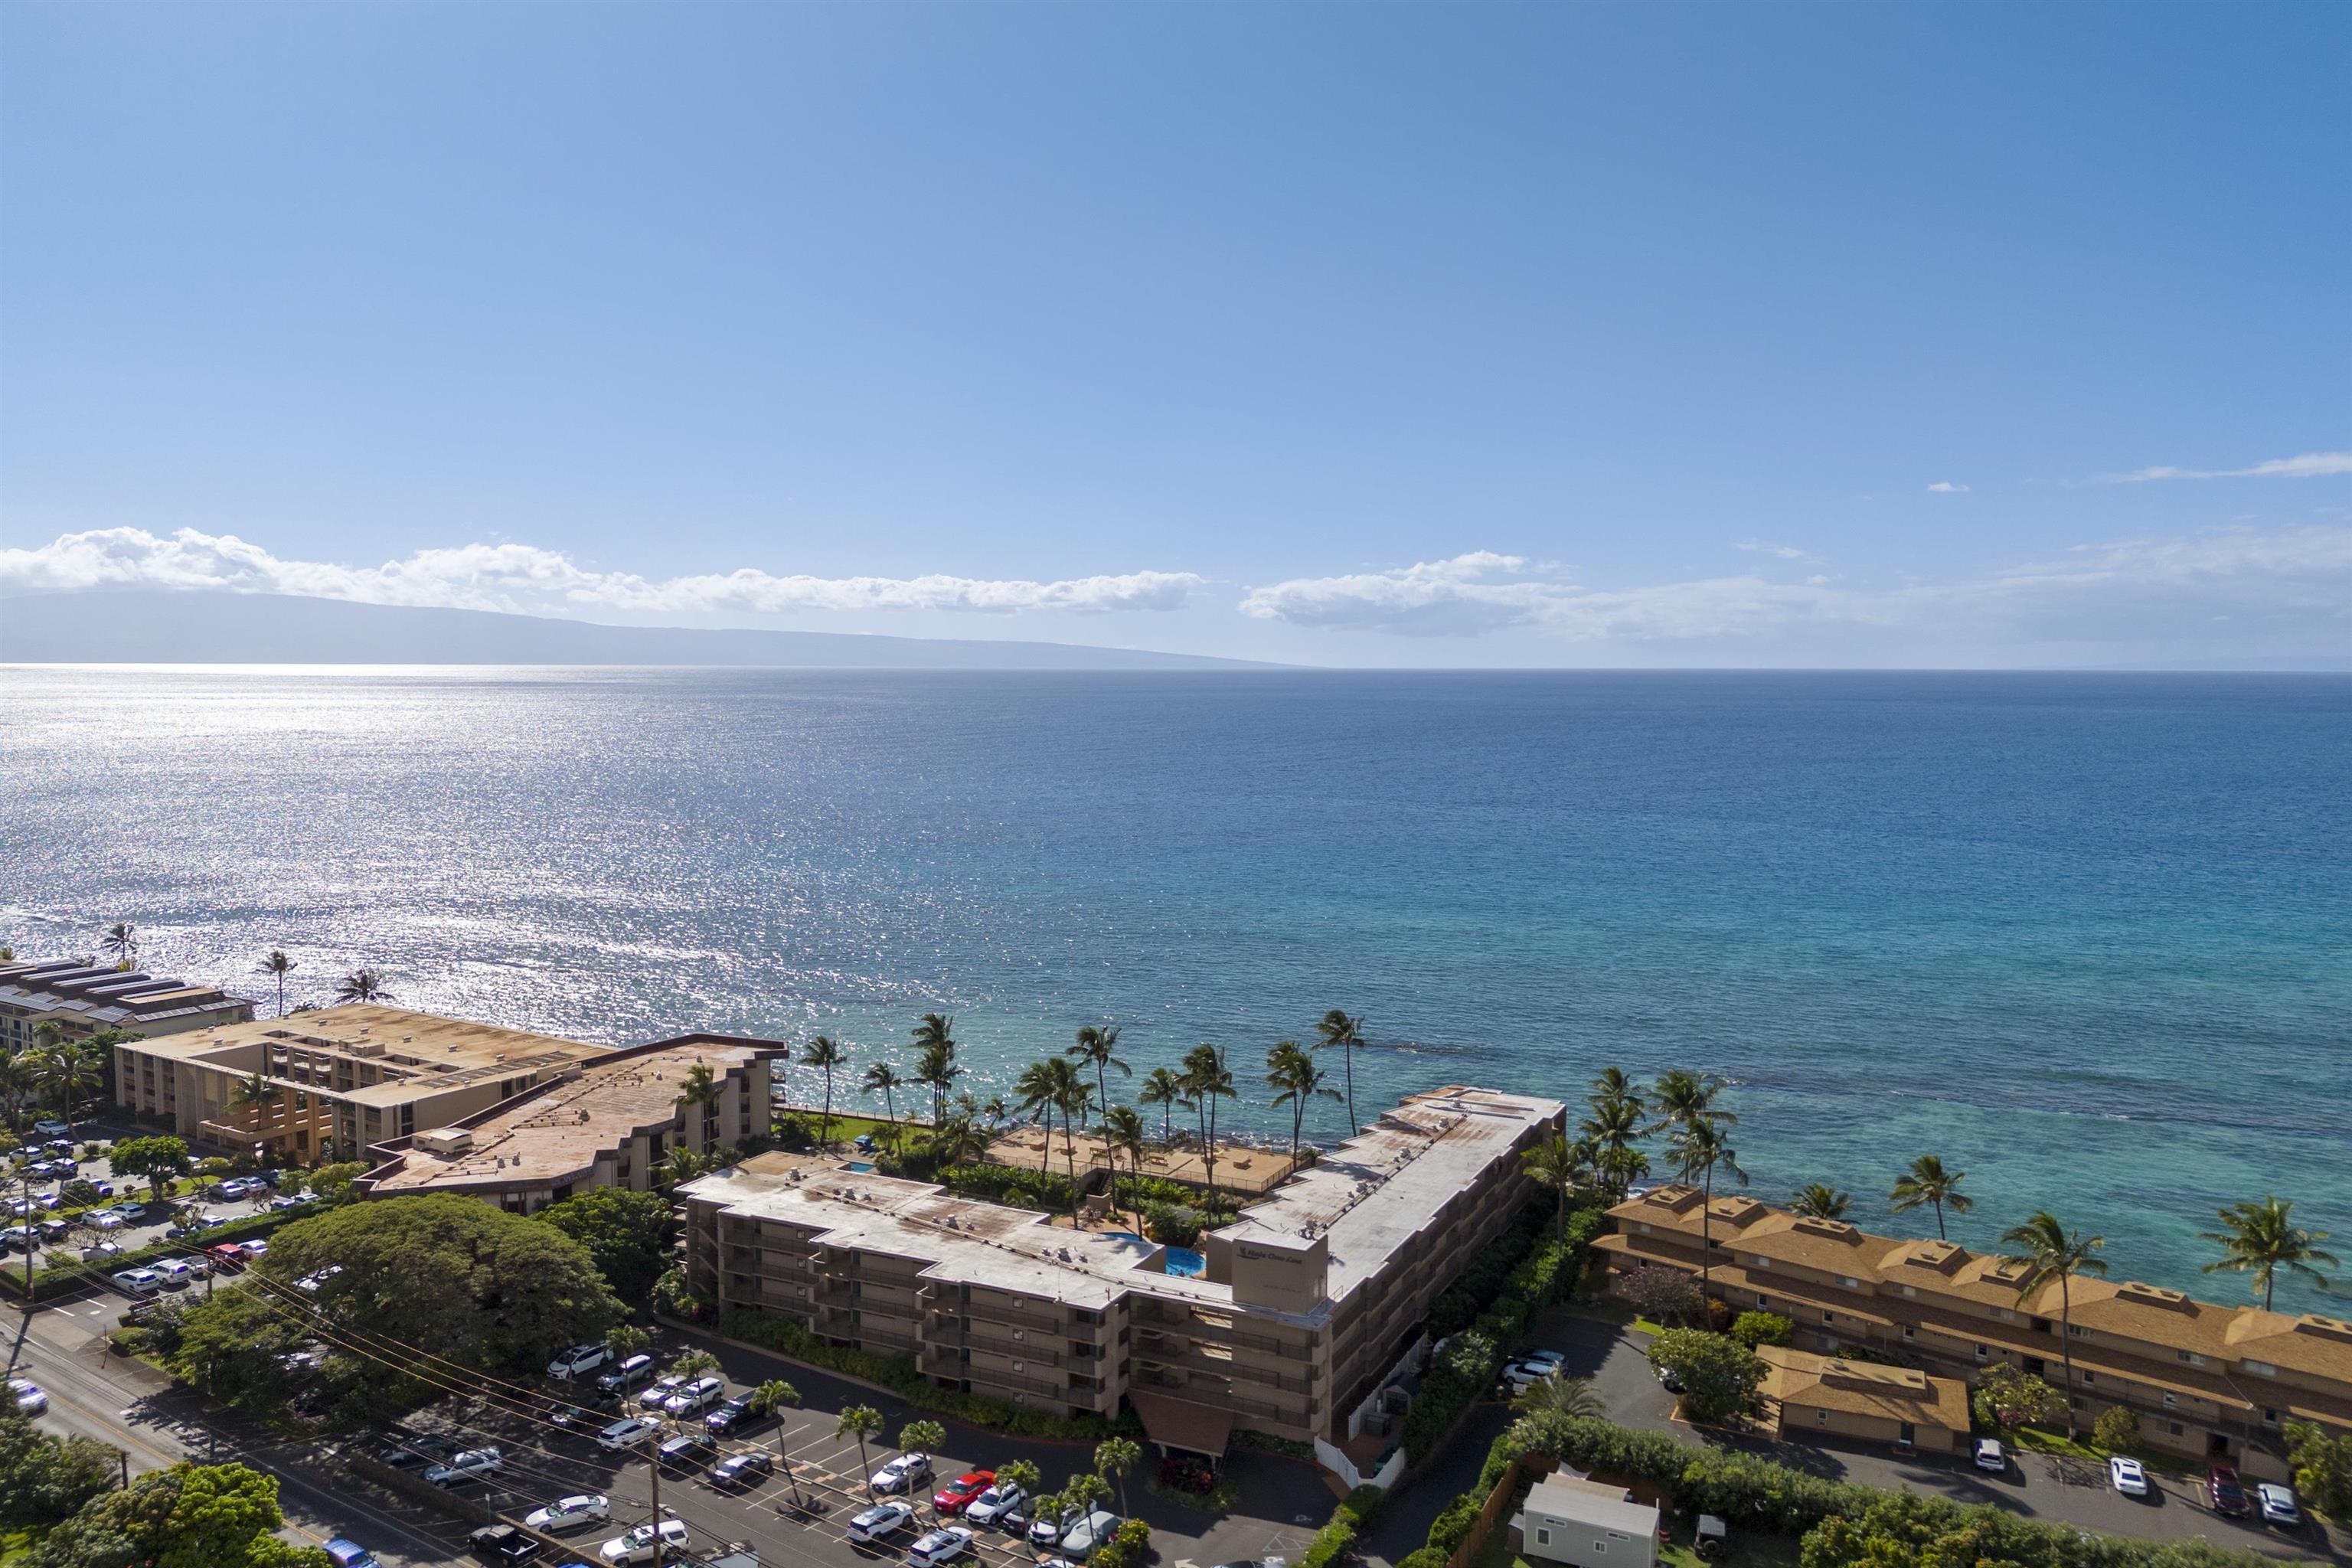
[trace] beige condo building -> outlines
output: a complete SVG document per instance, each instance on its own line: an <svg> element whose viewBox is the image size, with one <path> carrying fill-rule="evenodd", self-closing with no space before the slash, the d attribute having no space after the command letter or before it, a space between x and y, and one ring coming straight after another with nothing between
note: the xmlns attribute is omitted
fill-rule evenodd
<svg viewBox="0 0 2352 1568"><path fill-rule="evenodd" d="M324 1158L357 1158L368 1146L459 1121L610 1053L608 1047L376 1004L354 1004L267 1020L237 1023L121 1043L115 1047L117 1103L165 1123L194 1144L304 1163ZM249 1098L257 1075L267 1097Z"/></svg>
<svg viewBox="0 0 2352 1568"><path fill-rule="evenodd" d="M1129 1397L1153 1439L1168 1447L1219 1454L1234 1426L1301 1440L1346 1438L1351 1416L1416 1343L1430 1307L1475 1252L1496 1239L1535 1191L1520 1156L1564 1123L1560 1103L1454 1086L1412 1097L1202 1239L1198 1274L1169 1273L1169 1250L1128 1233L1056 1226L1046 1215L964 1198L930 1184L892 1179L837 1159L769 1153L683 1186L689 1277L698 1293L720 1304L783 1315L835 1343L910 1358L936 1383L1055 1413L1114 1412Z"/></svg>
<svg viewBox="0 0 2352 1568"><path fill-rule="evenodd" d="M650 1191L661 1163L677 1148L700 1153L766 1131L772 1063L788 1054L782 1042L699 1034L607 1052L508 1100L433 1129L371 1147L379 1163L355 1184L362 1195L379 1198L433 1192L461 1192L480 1197L511 1212L530 1213L555 1201L603 1186Z"/></svg>
<svg viewBox="0 0 2352 1568"><path fill-rule="evenodd" d="M151 1037L252 1019L253 1003L216 986L195 984L82 958L0 963L0 1049L18 1050L37 1043L44 1025L52 1025L69 1042L108 1031Z"/></svg>
<svg viewBox="0 0 2352 1568"><path fill-rule="evenodd" d="M2352 1430L2352 1322L2319 1314L2296 1315L2205 1302L2158 1286L2084 1277L2071 1281L2071 1337L2063 1333L2056 1284L2021 1300L2016 1265L1943 1241L1879 1237L1843 1222L1805 1217L1742 1195L1716 1197L1710 1208L1698 1190L1676 1184L1638 1194L1610 1211L1615 1230L1597 1242L1616 1274L1658 1266L1696 1274L1705 1259L1707 1290L1738 1310L1760 1309L1790 1317L1798 1326L1798 1348L1826 1354L1850 1345L1910 1360L1929 1372L1965 1379L1999 1363L2063 1381L2063 1346L2071 1345L2078 1417L2086 1424L2110 1406L2130 1411L2146 1443L2196 1458L2229 1458L2256 1479L2285 1479L2283 1425L2296 1419Z"/></svg>

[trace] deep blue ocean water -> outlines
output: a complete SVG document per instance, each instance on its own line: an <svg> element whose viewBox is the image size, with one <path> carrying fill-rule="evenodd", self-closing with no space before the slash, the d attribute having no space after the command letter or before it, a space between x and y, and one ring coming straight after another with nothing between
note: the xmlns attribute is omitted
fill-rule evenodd
<svg viewBox="0 0 2352 1568"><path fill-rule="evenodd" d="M129 918L146 934L145 965L270 993L252 966L273 945L296 954L295 1001L368 963L411 1005L608 1041L705 1027L801 1037L822 1026L908 1067L906 1033L921 1011L951 1012L982 1094L1086 1022L1118 1020L1138 1071L1213 1038L1244 1068L1335 1005L1366 1016L1359 1101L1456 1080L1575 1098L1600 1066L1703 1068L1732 1079L1739 1157L1761 1196L1822 1179L1855 1194L1857 1219L1885 1226L1886 1185L1921 1151L1966 1169L1979 1205L1954 1236L1981 1245L2038 1205L2107 1237L2116 1271L2239 1300L2240 1280L2196 1278L2215 1205L2274 1191L2352 1249L2352 678L2313 676L1813 674L1423 674L886 675L751 671L0 670L0 936L26 952L90 949L102 924ZM2283 1284L2282 1307L2322 1300Z"/></svg>

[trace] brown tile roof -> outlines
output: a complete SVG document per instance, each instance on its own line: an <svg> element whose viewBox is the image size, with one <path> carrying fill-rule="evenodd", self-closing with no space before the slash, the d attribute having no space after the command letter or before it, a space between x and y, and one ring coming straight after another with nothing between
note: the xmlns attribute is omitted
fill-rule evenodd
<svg viewBox="0 0 2352 1568"><path fill-rule="evenodd" d="M1758 1351L1769 1368L1761 1392L1786 1409L1825 1409L1964 1432L1971 1425L1967 1392L1959 1381L1934 1376L1913 1369L1832 1358L1793 1349L1768 1346Z"/></svg>

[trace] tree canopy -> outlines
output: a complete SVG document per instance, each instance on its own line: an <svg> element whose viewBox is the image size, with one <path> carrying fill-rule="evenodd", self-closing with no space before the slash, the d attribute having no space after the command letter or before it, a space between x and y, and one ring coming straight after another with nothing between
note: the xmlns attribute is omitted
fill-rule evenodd
<svg viewBox="0 0 2352 1568"><path fill-rule="evenodd" d="M662 1194L606 1186L562 1199L540 1211L535 1218L569 1237L583 1247L615 1295L631 1306L645 1306L667 1260L669 1206Z"/></svg>
<svg viewBox="0 0 2352 1568"><path fill-rule="evenodd" d="M319 1549L290 1546L273 1534L283 1523L276 1479L238 1463L209 1467L185 1463L136 1479L128 1489L100 1495L51 1531L34 1553L35 1568L331 1568L327 1555Z"/></svg>
<svg viewBox="0 0 2352 1568"><path fill-rule="evenodd" d="M1675 1374L1683 1385L1682 1403L1686 1413L1696 1421L1718 1421L1743 1409L1767 1373L1766 1363L1749 1349L1727 1336L1698 1330L1670 1329L1655 1337L1648 1354L1653 1365Z"/></svg>
<svg viewBox="0 0 2352 1568"><path fill-rule="evenodd" d="M598 1338L623 1312L587 1249L558 1227L499 1210L472 1196L441 1194L354 1204L286 1226L275 1236L263 1268L289 1280L340 1264L341 1271L323 1282L313 1298L322 1311L352 1329L476 1367L539 1365L564 1346Z"/></svg>

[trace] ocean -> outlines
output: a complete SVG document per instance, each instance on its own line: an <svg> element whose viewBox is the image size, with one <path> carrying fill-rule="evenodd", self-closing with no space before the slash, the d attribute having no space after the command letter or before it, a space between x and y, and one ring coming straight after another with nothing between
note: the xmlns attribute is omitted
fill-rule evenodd
<svg viewBox="0 0 2352 1568"><path fill-rule="evenodd" d="M234 984L275 1005L256 963L273 946L296 956L289 1001L322 999L348 969L375 966L403 1004L601 1041L630 1042L697 1028L849 1040L839 1102L871 1060L912 1066L907 1035L921 1012L949 1012L982 1097L1087 1023L1116 1021L1138 1075L1204 1039L1228 1046L1245 1094L1237 1120L1275 1130L1255 1066L1334 1005L1364 1016L1359 1106L1454 1081L1577 1099L1601 1066L1722 1074L1751 1192L1773 1200L1817 1180L1852 1192L1856 1220L1902 1232L1934 1221L1887 1214L1888 1184L1921 1152L1965 1170L1977 1206L1953 1236L1981 1247L2037 1207L2105 1237L2114 1272L2242 1300L2242 1279L2199 1277L2217 1205L2274 1192L2352 1254L2352 678L2247 675L1552 673L867 674L841 671L24 668L0 668L0 936L22 954L87 952L113 920L140 928L143 967ZM2282 1308L2331 1310L2329 1297L2283 1280ZM1309 1131L1336 1139L1345 1117L1324 1106Z"/></svg>

